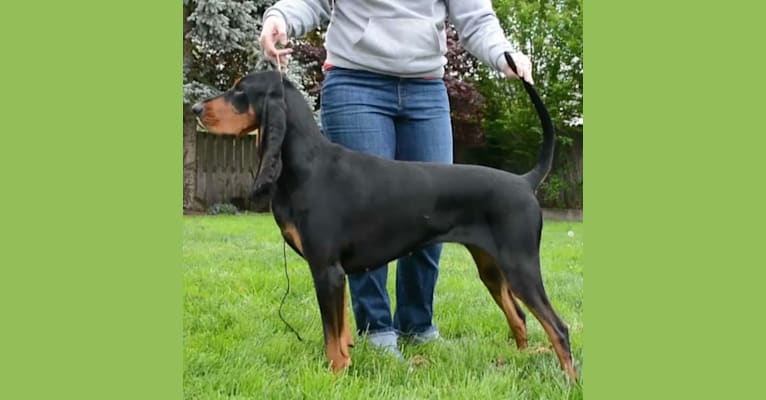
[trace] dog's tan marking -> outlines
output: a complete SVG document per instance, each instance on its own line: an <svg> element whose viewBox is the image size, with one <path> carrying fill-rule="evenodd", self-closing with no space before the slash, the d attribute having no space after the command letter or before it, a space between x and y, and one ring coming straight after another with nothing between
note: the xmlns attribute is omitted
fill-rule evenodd
<svg viewBox="0 0 766 400"><path fill-rule="evenodd" d="M292 245L302 254L303 254L302 240L294 224L287 223L282 229L283 237Z"/></svg>
<svg viewBox="0 0 766 400"><path fill-rule="evenodd" d="M498 303L506 316L509 326L512 331L518 348L523 349L527 348L528 342L525 323L518 313L513 301L510 289L507 287L507 283L503 282L500 292L500 299L495 298L496 303Z"/></svg>
<svg viewBox="0 0 766 400"><path fill-rule="evenodd" d="M325 342L326 348L326 354L330 362L332 371L337 373L351 365L350 349L353 345L353 339L351 335L347 313L346 298L345 279L342 287L341 300L338 304L338 308L334 310L330 320L333 321L332 326L327 327Z"/></svg>
<svg viewBox="0 0 766 400"><path fill-rule="evenodd" d="M338 334L328 336L326 343L326 355L330 363L332 371L336 373L341 371L351 365L351 361L347 351L343 354L341 343L341 338Z"/></svg>
<svg viewBox="0 0 766 400"><path fill-rule="evenodd" d="M344 289L342 315L341 314L342 321L341 344L341 351L345 350L346 355L350 356L349 348L354 346L354 340L351 332L350 327L347 309L347 297Z"/></svg>
<svg viewBox="0 0 766 400"><path fill-rule="evenodd" d="M200 119L203 125L213 134L226 135L244 135L256 129L257 123L255 113L250 105L245 113L238 112L232 105L222 97L218 97L208 101L204 105L205 108Z"/></svg>
<svg viewBox="0 0 766 400"><path fill-rule="evenodd" d="M573 380L577 380L577 374L574 369L572 362L571 354L564 349L560 342L560 337L556 334L554 329L532 309L531 310L543 327L550 339L562 367L565 371Z"/></svg>
<svg viewBox="0 0 766 400"><path fill-rule="evenodd" d="M496 303L506 316L507 322L519 349L525 349L528 344L526 327L524 322L518 313L513 302L512 293L502 271L497 266L494 259L486 252L478 247L466 246L474 259L478 269L481 280L485 285Z"/></svg>

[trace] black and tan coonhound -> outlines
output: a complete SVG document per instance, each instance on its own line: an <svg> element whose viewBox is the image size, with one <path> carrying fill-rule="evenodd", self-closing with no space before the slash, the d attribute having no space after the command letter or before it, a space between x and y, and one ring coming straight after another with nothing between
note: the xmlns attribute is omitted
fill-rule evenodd
<svg viewBox="0 0 766 400"><path fill-rule="evenodd" d="M326 352L333 370L340 371L351 364L349 348L354 345L346 312L346 275L368 270L428 245L439 242L456 242L465 245L475 261L481 279L506 317L518 348L527 348L526 317L515 298L520 299L540 322L550 339L563 369L573 378L577 376L573 364L567 326L557 315L548 300L541 276L539 250L543 220L535 191L551 168L555 134L549 114L534 88L528 82L524 84L543 125L543 141L537 164L529 173L519 175L476 165L444 165L421 162L393 161L349 150L331 142L322 134L303 95L277 71L250 73L224 93L192 106L201 123L212 133L242 135L258 129L257 146L261 159L254 185L256 191L270 195L273 215L288 244L308 262L313 278L323 324ZM513 62L506 53L507 62L513 67Z"/></svg>

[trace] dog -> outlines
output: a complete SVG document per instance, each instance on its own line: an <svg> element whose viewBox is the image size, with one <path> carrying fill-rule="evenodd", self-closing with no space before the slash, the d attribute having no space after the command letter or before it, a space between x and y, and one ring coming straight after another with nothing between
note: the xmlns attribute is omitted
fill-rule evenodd
<svg viewBox="0 0 766 400"><path fill-rule="evenodd" d="M526 174L520 175L477 165L450 165L389 160L347 149L331 142L322 134L303 95L276 70L247 74L222 94L195 104L192 109L201 125L214 134L243 135L258 129L257 146L260 162L254 184L255 192L270 195L273 216L287 243L309 263L322 319L326 355L333 371L341 371L351 364L350 349L353 345L346 308L346 275L369 270L433 243L454 242L463 244L473 257L482 281L505 316L518 348L527 348L526 317L515 298L520 299L540 322L549 337L562 368L572 378L576 380L567 327L552 308L543 285L539 252L543 219L535 192L550 170L553 158L555 134L548 111L535 90L529 83L522 81L535 107L543 128L543 141L536 166ZM513 69L513 61L506 52L506 59Z"/></svg>

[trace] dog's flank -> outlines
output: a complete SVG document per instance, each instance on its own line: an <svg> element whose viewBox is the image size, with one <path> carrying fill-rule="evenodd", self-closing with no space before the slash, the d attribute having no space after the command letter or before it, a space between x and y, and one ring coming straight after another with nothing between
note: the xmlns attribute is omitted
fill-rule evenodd
<svg viewBox="0 0 766 400"><path fill-rule="evenodd" d="M351 336L345 311L346 275L368 270L432 243L457 242L466 245L475 261L482 281L505 316L518 348L527 348L526 317L516 299L521 300L541 324L549 337L562 367L571 378L576 378L567 327L554 311L545 291L541 274L539 250L542 227L542 214L534 192L551 167L555 134L546 108L531 85L525 85L543 124L543 143L537 166L522 176L480 166L393 161L349 150L331 142L321 134L310 109L300 93L277 72L261 72L245 76L224 94L194 106L203 122L211 101L217 108L228 102L231 110L255 110L250 122L235 117L230 121L217 120L206 128L213 133L238 133L243 126L260 126L259 150L262 162L254 187L269 194L273 215L290 246L306 259L311 270L323 324L326 353L334 371L350 366Z"/></svg>

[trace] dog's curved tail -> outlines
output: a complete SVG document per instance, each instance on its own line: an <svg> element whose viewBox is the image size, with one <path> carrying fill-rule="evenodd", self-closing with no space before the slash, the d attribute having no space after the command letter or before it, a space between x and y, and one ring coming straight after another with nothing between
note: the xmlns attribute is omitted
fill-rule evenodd
<svg viewBox="0 0 766 400"><path fill-rule="evenodd" d="M543 131L543 143L539 154L537 163L534 168L522 176L531 186L535 191L551 170L553 159L555 143L555 133L552 121L548 111L534 87L529 83L522 79L522 83L534 106L541 122ZM513 71L516 72L516 65L508 52L505 52L505 57L507 62Z"/></svg>

